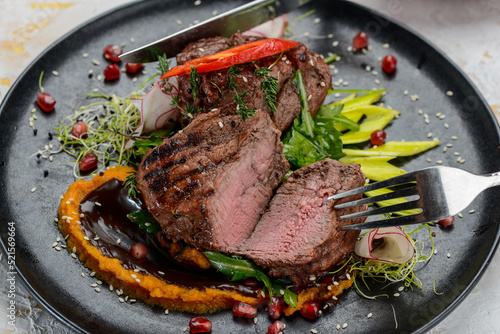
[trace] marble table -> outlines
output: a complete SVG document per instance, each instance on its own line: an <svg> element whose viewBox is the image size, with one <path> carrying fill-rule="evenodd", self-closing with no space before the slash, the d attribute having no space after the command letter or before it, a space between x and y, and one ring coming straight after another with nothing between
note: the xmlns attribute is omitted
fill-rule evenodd
<svg viewBox="0 0 500 334"><path fill-rule="evenodd" d="M472 80L484 96L498 119L500 119L500 41L498 35L500 28L500 2L493 0L437 0L353 0L402 23L418 32L447 54ZM67 32L91 18L101 13L130 1L124 0L72 0L52 1L20 0L16 1L0 0L0 101L17 77L30 62L49 45ZM445 319L429 332L433 334L470 333L500 333L500 260L500 254L495 255L479 283L460 305ZM6 279L6 257L1 255L0 276L0 333L72 333L69 329L46 311L36 307L36 302L30 299L26 291L21 287L18 291L20 313L24 315L17 319L16 332L5 323L6 301L4 283Z"/></svg>

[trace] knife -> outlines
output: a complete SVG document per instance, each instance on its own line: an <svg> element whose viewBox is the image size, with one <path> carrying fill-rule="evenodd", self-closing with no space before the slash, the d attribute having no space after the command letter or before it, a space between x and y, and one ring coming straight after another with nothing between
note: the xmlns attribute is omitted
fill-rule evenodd
<svg viewBox="0 0 500 334"><path fill-rule="evenodd" d="M234 33L240 31L245 31L260 24L279 16L285 14L310 1L311 0L256 0L214 17L193 26L180 31L164 38L123 54L118 57L124 62L131 63L143 63L157 61L158 57L165 54L168 58L176 56L189 43L203 38L217 36L229 37Z"/></svg>

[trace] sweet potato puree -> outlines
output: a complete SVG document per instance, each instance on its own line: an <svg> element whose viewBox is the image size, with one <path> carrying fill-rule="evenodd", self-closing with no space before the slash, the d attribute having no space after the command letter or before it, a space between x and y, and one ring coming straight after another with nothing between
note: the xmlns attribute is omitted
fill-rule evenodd
<svg viewBox="0 0 500 334"><path fill-rule="evenodd" d="M155 276L139 271L125 268L117 258L112 258L105 255L96 247L92 243L86 235L82 227L80 212L80 205L88 195L109 181L114 179L124 181L133 169L128 167L113 167L88 181L79 180L72 184L62 198L59 213L58 225L63 234L68 236L67 241L68 250L77 254L79 259L100 278L117 289L122 289L125 295L139 298L151 305L158 305L166 309L198 313L205 313L223 309L231 308L236 301L240 301L253 305L263 305L265 300L260 292L253 296L237 291L212 288L195 288L191 289L170 283ZM301 308L304 302L311 300L323 302L330 300L352 285L352 277L348 280L340 281L338 285L319 284L314 287L303 290L298 294L298 303L296 308L286 307L284 313L289 316ZM194 259L203 254L189 247L188 251L182 254L181 258ZM200 262L199 258L191 262Z"/></svg>

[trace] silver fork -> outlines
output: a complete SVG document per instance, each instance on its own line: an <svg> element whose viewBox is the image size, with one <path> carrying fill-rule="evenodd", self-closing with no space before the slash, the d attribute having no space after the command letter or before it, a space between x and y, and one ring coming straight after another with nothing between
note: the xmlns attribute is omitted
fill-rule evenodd
<svg viewBox="0 0 500 334"><path fill-rule="evenodd" d="M329 198L334 200L383 188L398 186L403 189L395 190L394 192L335 205L337 209L404 197L409 201L404 203L362 211L342 216L343 219L348 219L387 214L410 209L418 209L422 211L416 214L394 218L371 221L363 223L344 226L343 230L355 230L397 226L433 222L453 216L464 209L483 191L488 188L500 185L500 172L482 175L476 175L457 168L438 166L407 173L396 177L333 195Z"/></svg>

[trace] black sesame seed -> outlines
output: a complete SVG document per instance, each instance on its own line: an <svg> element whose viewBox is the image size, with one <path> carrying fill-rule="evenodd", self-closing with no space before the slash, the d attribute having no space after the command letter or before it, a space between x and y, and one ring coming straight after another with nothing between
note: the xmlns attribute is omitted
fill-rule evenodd
<svg viewBox="0 0 500 334"><path fill-rule="evenodd" d="M33 133L35 137L36 136L38 131L38 129L33 129Z"/></svg>
<svg viewBox="0 0 500 334"><path fill-rule="evenodd" d="M44 177L47 177L49 173L49 171L48 170L44 170L44 175L43 173Z"/></svg>
<svg viewBox="0 0 500 334"><path fill-rule="evenodd" d="M37 153L37 158L40 158L41 157L41 153Z"/></svg>
<svg viewBox="0 0 500 334"><path fill-rule="evenodd" d="M48 135L49 140L52 140L53 138L53 136L51 132L49 132Z"/></svg>
<svg viewBox="0 0 500 334"><path fill-rule="evenodd" d="M103 172L100 172L99 175L100 176L102 177L104 174Z"/></svg>
<svg viewBox="0 0 500 334"><path fill-rule="evenodd" d="M233 126L233 129L236 125L236 123L233 119L230 124L232 128Z"/></svg>
<svg viewBox="0 0 500 334"><path fill-rule="evenodd" d="M191 94L192 93L192 89L190 88L188 88L187 91L188 94Z"/></svg>

